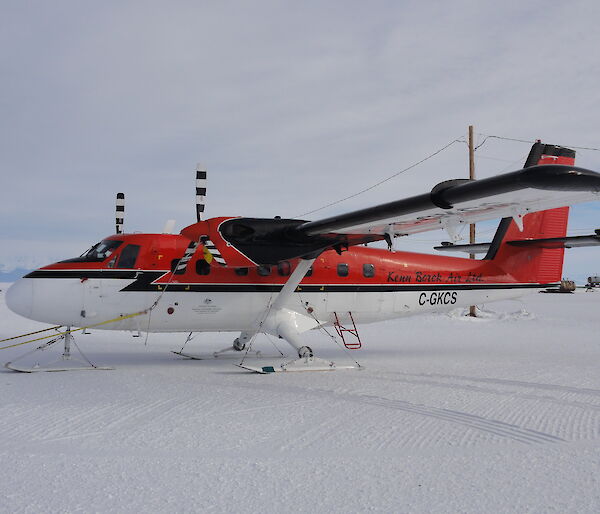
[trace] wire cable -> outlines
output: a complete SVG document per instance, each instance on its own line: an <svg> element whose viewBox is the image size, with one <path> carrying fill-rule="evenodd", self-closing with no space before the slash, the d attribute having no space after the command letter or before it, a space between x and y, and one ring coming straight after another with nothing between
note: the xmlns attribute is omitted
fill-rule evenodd
<svg viewBox="0 0 600 514"><path fill-rule="evenodd" d="M456 138L437 150L418 161L372 185L365 188L357 192L340 199L336 200L316 209L294 216L294 218L301 218L320 211L356 197L378 187L383 184L408 171L414 168L437 155L456 143L468 143L464 138ZM536 141L481 133L477 134L484 137L483 141L474 147L474 151L480 148L490 139L494 139L532 144ZM600 148L572 145L563 145L569 148L592 151L600 151Z"/></svg>
<svg viewBox="0 0 600 514"><path fill-rule="evenodd" d="M412 169L437 155L456 143L464 142L465 139L457 138L420 160L380 181L357 192L341 199L329 203L319 208L306 212L294 217L297 218L301 218L345 201L354 198L379 186Z"/></svg>
<svg viewBox="0 0 600 514"><path fill-rule="evenodd" d="M190 332L187 337L184 343L179 352L179 353L183 352L184 349L188 342L189 342L196 336L193 336L193 332Z"/></svg>
<svg viewBox="0 0 600 514"><path fill-rule="evenodd" d="M484 136L484 140L478 145L473 149L477 150L479 147L483 146L488 139L496 139L510 141L526 143L531 144L537 142L534 140L528 140L516 138L507 137L495 135L490 135L482 133L479 133L480 136ZM574 145L560 145L562 146L575 149L594 151L600 151L600 148L580 146Z"/></svg>
<svg viewBox="0 0 600 514"><path fill-rule="evenodd" d="M144 346L147 346L150 330L151 319L153 310L157 307L159 303L166 291L169 286L175 277L176 271L182 260L185 258L186 254L184 253L177 263L170 272L170 276L168 281L164 284L157 284L159 288L164 285L164 286L160 291L155 301L146 311L148 314L148 321L146 329L146 334L144 342ZM166 275L162 275L160 278L164 277Z"/></svg>
<svg viewBox="0 0 600 514"><path fill-rule="evenodd" d="M7 338L0 340L0 342L3 342L21 338L24 337L52 330L56 330L61 328L63 326L61 325L57 326L55 326L40 330L31 332L24 334Z"/></svg>

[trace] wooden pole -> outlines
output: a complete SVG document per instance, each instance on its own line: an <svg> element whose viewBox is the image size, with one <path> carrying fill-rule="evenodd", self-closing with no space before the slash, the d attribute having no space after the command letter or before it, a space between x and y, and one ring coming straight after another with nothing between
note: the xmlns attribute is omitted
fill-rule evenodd
<svg viewBox="0 0 600 514"><path fill-rule="evenodd" d="M468 128L468 136L469 158L469 179L474 180L475 178L474 144L473 131L473 127L471 124ZM475 224L470 224L470 244L475 244ZM469 312L469 316L476 317L476 306L470 306ZM475 259L475 254L469 254L470 259Z"/></svg>

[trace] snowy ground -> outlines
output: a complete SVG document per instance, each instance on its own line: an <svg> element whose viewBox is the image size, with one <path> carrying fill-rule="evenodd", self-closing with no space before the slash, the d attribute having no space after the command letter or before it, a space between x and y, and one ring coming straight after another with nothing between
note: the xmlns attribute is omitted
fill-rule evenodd
<svg viewBox="0 0 600 514"><path fill-rule="evenodd" d="M97 332L76 337L82 349L98 363L117 367L114 371L23 374L0 371L0 512L255 512L260 510L295 512L600 512L600 292L569 295L533 294L518 302L486 305L500 314L476 320L444 315L419 317L361 327L364 349L350 353L366 368L361 371L257 375L235 368L231 361L211 362L185 361L168 352L181 347L183 336L151 335L147 345L125 333ZM5 283L0 286L0 339L41 327L10 313L4 303ZM320 333L311 334L310 343L322 355L345 364L345 356ZM189 346L190 350L217 349L231 341L228 334L201 334ZM27 349L23 347L0 351L0 361L8 361ZM264 352L273 348L266 339L259 342Z"/></svg>

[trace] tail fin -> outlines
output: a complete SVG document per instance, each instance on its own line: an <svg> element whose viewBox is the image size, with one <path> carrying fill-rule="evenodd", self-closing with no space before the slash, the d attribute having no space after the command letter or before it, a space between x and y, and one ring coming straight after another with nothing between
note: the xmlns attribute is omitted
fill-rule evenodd
<svg viewBox="0 0 600 514"><path fill-rule="evenodd" d="M561 281L564 256L564 248L526 248L508 245L507 241L562 237L566 236L569 211L569 206L527 214L522 219L522 231L511 217L502 219L485 259L493 260L497 265L519 282L531 282L545 284ZM541 164L553 164L574 165L575 159L575 152L570 149L552 145L545 145L538 141L532 147L524 167L529 167Z"/></svg>

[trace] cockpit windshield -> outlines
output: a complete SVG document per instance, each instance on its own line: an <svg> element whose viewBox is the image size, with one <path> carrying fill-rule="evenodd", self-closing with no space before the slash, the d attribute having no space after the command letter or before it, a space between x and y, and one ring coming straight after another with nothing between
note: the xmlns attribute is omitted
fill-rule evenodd
<svg viewBox="0 0 600 514"><path fill-rule="evenodd" d="M95 245L85 252L79 257L67 260L61 262L102 262L114 252L123 242L118 240L103 240Z"/></svg>

